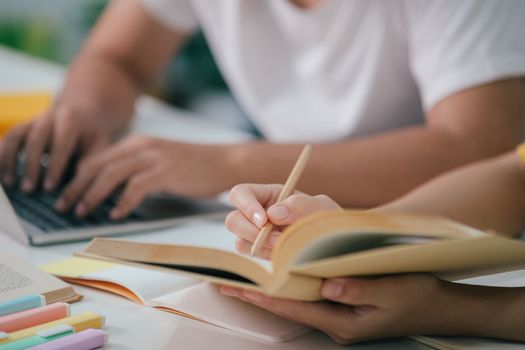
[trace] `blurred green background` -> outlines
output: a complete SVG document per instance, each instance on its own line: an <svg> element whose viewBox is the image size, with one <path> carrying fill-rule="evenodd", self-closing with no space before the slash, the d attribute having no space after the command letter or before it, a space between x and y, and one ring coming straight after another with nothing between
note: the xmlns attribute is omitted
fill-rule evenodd
<svg viewBox="0 0 525 350"><path fill-rule="evenodd" d="M87 34L107 4L108 0L0 0L0 44L23 51L29 54L64 64L69 63L80 47ZM173 60L159 76L158 81L148 92L169 102L182 107L190 107L196 99L212 94L227 94L227 88L222 77L215 64L202 33L196 33L186 44L178 58Z"/></svg>

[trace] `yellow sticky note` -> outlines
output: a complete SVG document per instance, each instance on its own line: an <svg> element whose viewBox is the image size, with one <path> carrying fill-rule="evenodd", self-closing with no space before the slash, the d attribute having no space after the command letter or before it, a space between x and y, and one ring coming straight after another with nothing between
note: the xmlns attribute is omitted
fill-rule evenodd
<svg viewBox="0 0 525 350"><path fill-rule="evenodd" d="M39 266L42 270L57 276L75 278L79 278L88 274L110 269L119 265L114 263L91 259L76 257L75 257Z"/></svg>
<svg viewBox="0 0 525 350"><path fill-rule="evenodd" d="M0 93L0 136L6 133L12 127L30 120L38 116L51 106L52 99L51 94L39 92L41 93Z"/></svg>

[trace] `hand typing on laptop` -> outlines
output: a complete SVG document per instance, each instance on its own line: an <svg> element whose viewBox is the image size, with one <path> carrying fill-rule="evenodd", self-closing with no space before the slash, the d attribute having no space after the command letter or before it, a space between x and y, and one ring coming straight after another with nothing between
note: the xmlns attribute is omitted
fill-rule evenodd
<svg viewBox="0 0 525 350"><path fill-rule="evenodd" d="M48 191L54 191L62 181L62 177L73 156L80 161L106 146L109 142L113 128L107 118L94 117L98 111L86 111L84 106L76 106L75 98L70 98L67 104L57 101L52 109L32 122L13 128L0 143L0 167L2 184L7 187L13 186L17 181L23 192L30 193L39 187L39 180L43 179L43 187ZM25 155L25 159L21 173L17 173L18 161L18 154L23 151ZM41 162L45 152L49 152L48 167L42 167ZM20 179L16 179L18 175L23 175ZM102 116L107 114L97 113Z"/></svg>
<svg viewBox="0 0 525 350"><path fill-rule="evenodd" d="M236 178L230 172L228 160L232 146L226 145L192 145L138 135L132 135L81 163L74 178L66 187L56 205L57 209L62 212L74 208L75 215L83 217L90 213L119 187L123 187L123 192L110 215L112 219L122 219L140 204L147 195L161 192L200 198L219 194L226 187L230 187L236 184ZM213 181L218 178L225 179L221 182Z"/></svg>
<svg viewBox="0 0 525 350"><path fill-rule="evenodd" d="M61 172L61 181L52 186L41 186L41 181L37 180L31 188L27 188L26 163L32 158L22 153L15 157L14 173L5 190L0 185L0 212L2 216L0 223L0 229L22 242L29 242L35 245L86 239L95 236L139 232L167 227L197 215L213 215L217 212L223 212L227 208L215 200L191 200L181 197L144 198L150 193L131 186L135 183L127 178L131 174L143 174L139 170L144 170L146 175L169 174L162 171L158 174L156 165L179 165L173 162L162 162L163 152L152 152L151 148L145 147L146 153L158 158L140 157L138 150L132 150L129 157L108 158L106 162L104 157L114 155L113 149L120 149L115 146L106 152L99 152L100 158L93 154L82 159L78 167L73 160ZM43 154L36 164L41 178L47 175L53 155ZM110 213L126 204L129 206L120 215L111 215ZM133 195L135 200L132 206L122 196L127 193ZM164 185L159 178L147 179L148 183ZM83 211L79 209L85 203L92 204ZM151 190L159 190L163 187L147 187ZM74 201L69 196L75 192L77 196ZM134 163L143 167L124 166ZM93 202L91 192L97 197L97 201ZM139 148L143 143L136 141ZM137 193L142 194L140 198L136 197ZM87 195L88 201L83 200Z"/></svg>

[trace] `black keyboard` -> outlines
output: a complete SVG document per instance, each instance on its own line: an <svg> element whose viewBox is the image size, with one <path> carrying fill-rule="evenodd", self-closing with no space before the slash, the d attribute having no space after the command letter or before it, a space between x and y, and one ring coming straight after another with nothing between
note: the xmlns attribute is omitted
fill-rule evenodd
<svg viewBox="0 0 525 350"><path fill-rule="evenodd" d="M28 195L15 188L11 189L6 189L6 193L14 209L18 216L38 227L44 232L61 231L71 229L113 225L141 221L141 217L134 213L122 220L110 220L109 213L115 204L115 199L111 198L102 204L88 216L84 218L78 218L72 213L61 214L54 210L54 205L60 192L52 193L41 191Z"/></svg>

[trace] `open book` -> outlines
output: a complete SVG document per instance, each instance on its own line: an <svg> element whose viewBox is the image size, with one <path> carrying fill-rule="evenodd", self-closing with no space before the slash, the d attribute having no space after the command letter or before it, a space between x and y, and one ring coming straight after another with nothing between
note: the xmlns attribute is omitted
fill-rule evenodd
<svg viewBox="0 0 525 350"><path fill-rule="evenodd" d="M267 341L277 342L286 341L311 331L298 324L279 317L269 312L243 302L239 300L222 295L215 286L190 278L170 273L156 271L104 261L75 257L65 259L40 266L43 270L58 276L68 282L99 289L122 296L140 304L194 319Z"/></svg>
<svg viewBox="0 0 525 350"><path fill-rule="evenodd" d="M16 256L2 252L0 255L0 302L1 302L32 294L39 294L44 296L46 300L46 304L49 304L61 301L66 302L72 302L80 300L81 296L74 291L72 287L55 277L47 273L40 270L24 260Z"/></svg>
<svg viewBox="0 0 525 350"><path fill-rule="evenodd" d="M265 264L257 259L227 251L198 247L163 244L138 243L129 241L95 238L80 255L93 258L123 263L156 270L184 274L216 283L261 291L271 296L310 301L321 299L320 286L323 278L417 272L442 273L482 269L497 266L508 266L525 261L525 243L482 232L449 220L436 217L357 211L322 212L308 217L288 227L280 238L272 255L271 264Z"/></svg>

